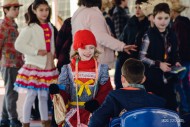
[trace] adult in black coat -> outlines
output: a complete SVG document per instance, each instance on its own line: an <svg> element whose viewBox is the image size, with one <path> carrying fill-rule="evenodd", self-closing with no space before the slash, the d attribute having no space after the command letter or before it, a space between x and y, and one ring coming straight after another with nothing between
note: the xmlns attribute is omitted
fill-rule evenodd
<svg viewBox="0 0 190 127"><path fill-rule="evenodd" d="M168 4L164 3L160 4L156 5L153 13L154 21L155 26L153 28L149 28L149 29L143 38L142 48L140 52L140 60L142 60L146 67L145 76L146 74L147 79L145 83L144 82L147 91L150 91L157 95L162 97L166 99L167 102L166 105L168 109L176 111L177 107L176 99L176 95L174 92L174 83L176 82L177 78L175 78L175 75L171 75L169 72L171 71L171 66L180 66L179 60L180 61L178 53L178 47L176 35L172 30L168 28L168 25L170 21L170 10ZM173 80L168 80L171 79Z"/></svg>
<svg viewBox="0 0 190 127"><path fill-rule="evenodd" d="M57 67L59 72L61 72L61 67L66 64L69 64L70 62L70 49L72 44L72 40L71 25L71 17L70 17L66 19L63 24L61 28L58 33L58 35L56 41L56 56L58 60Z"/></svg>

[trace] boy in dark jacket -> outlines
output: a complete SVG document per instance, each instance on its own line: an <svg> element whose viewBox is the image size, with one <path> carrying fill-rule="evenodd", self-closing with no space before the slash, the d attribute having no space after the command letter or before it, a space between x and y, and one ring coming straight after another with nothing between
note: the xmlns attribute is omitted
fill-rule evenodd
<svg viewBox="0 0 190 127"><path fill-rule="evenodd" d="M149 107L158 107L163 108L164 106L165 101L161 98L155 95L147 93L143 85L140 84L145 81L145 77L144 74L145 68L142 62L138 60L131 58L127 60L126 60L122 67L122 82L123 88L116 90L110 92L106 98L104 102L99 109L98 109L93 113L91 118L90 120L89 127L102 127L106 126L109 122L110 118L117 117L118 117L121 112L125 110L128 111L133 110L138 108Z"/></svg>
<svg viewBox="0 0 190 127"><path fill-rule="evenodd" d="M168 27L170 20L170 9L168 4L164 3L159 3L161 4L156 5L153 12L154 22L155 26L147 31L147 35L146 33L143 38L142 48L140 52L140 59L141 59L143 63L145 63L146 70L145 74L147 78L146 82L144 83L147 91L153 92L153 93L166 99L166 108L176 111L177 105L176 100L176 96L174 92L174 85L176 78L171 79L170 81L168 77L173 76L169 73L171 70L171 66L181 66L179 62L179 57L177 48L177 39L175 33L168 28Z"/></svg>

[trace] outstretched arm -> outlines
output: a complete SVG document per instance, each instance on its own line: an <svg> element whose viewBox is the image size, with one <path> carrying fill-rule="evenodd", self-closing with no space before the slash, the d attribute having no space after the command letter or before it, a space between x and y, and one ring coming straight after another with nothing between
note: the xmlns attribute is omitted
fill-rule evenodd
<svg viewBox="0 0 190 127"><path fill-rule="evenodd" d="M102 105L93 113L91 119L90 117L89 127L105 127L108 123L109 125L110 118L113 117L114 110L114 106L112 105L114 105L112 101L112 99L110 95L108 95Z"/></svg>

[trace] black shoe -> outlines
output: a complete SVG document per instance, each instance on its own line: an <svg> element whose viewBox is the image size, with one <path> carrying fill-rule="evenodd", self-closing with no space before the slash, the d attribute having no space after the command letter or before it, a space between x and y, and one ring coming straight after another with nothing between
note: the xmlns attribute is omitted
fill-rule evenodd
<svg viewBox="0 0 190 127"><path fill-rule="evenodd" d="M55 121L55 119L52 119L51 123L51 127L58 127L58 126Z"/></svg>
<svg viewBox="0 0 190 127"><path fill-rule="evenodd" d="M30 119L33 120L40 120L40 117L36 116L32 116L31 114Z"/></svg>
<svg viewBox="0 0 190 127"><path fill-rule="evenodd" d="M9 127L10 125L10 121L8 120L1 120L0 123L0 127Z"/></svg>
<svg viewBox="0 0 190 127"><path fill-rule="evenodd" d="M40 116L38 115L32 115L31 113L30 119L33 120L40 120Z"/></svg>
<svg viewBox="0 0 190 127"><path fill-rule="evenodd" d="M39 111L32 108L31 113L30 119L33 120L40 120L40 116Z"/></svg>
<svg viewBox="0 0 190 127"><path fill-rule="evenodd" d="M14 119L10 121L10 127L22 127L22 124L18 119Z"/></svg>

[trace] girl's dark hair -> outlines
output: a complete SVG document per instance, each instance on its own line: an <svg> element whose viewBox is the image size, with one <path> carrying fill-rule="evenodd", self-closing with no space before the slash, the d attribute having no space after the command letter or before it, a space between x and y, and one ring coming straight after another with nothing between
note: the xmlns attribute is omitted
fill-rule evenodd
<svg viewBox="0 0 190 127"><path fill-rule="evenodd" d="M28 24L29 18L28 13L25 13L24 16L26 24L27 22Z"/></svg>
<svg viewBox="0 0 190 127"><path fill-rule="evenodd" d="M122 3L120 2L124 0L114 0L115 4L116 5L118 6Z"/></svg>
<svg viewBox="0 0 190 127"><path fill-rule="evenodd" d="M147 2L149 0L136 0L135 5L140 4L142 4L142 2Z"/></svg>
<svg viewBox="0 0 190 127"><path fill-rule="evenodd" d="M154 8L153 13L154 18L158 13L163 12L164 12L170 15L170 9L168 4L166 3L161 3L157 4Z"/></svg>
<svg viewBox="0 0 190 127"><path fill-rule="evenodd" d="M46 22L50 22L51 14L51 10L49 6L47 1L45 0L35 0L28 8L28 25L32 24L30 23L35 23L40 24L40 22L37 17L35 13L32 11L35 10L40 6L38 5L44 4L48 6L49 8L49 14L47 18Z"/></svg>
<svg viewBox="0 0 190 127"><path fill-rule="evenodd" d="M96 6L100 8L98 9L101 9L102 1L102 0L78 0L78 5L80 6L84 5L82 6L89 7L95 7Z"/></svg>

